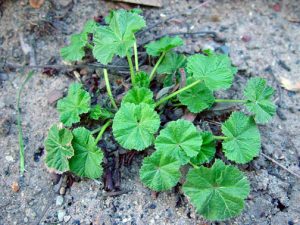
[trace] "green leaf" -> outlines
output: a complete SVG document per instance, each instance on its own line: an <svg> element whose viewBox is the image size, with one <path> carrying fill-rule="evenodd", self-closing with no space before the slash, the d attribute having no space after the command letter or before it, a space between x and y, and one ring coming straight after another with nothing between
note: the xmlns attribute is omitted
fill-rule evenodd
<svg viewBox="0 0 300 225"><path fill-rule="evenodd" d="M183 41L179 36L173 37L166 36L156 41L154 41L146 45L145 46L147 54L153 56L158 56L165 52L165 53L176 47L181 46L183 45Z"/></svg>
<svg viewBox="0 0 300 225"><path fill-rule="evenodd" d="M99 178L102 174L103 170L101 165L103 158L103 153L100 148L97 147L97 144L90 131L82 127L80 127L73 130L74 140L73 138L72 143L74 150L74 156L70 160L70 168L72 172L81 177L86 177L94 179Z"/></svg>
<svg viewBox="0 0 300 225"><path fill-rule="evenodd" d="M270 121L274 115L276 111L276 107L275 105L271 100L272 97L274 93L274 89L266 84L266 80L263 79L258 77L255 77L250 79L247 84L244 91L244 95L247 101L246 106L249 111L255 114L255 119L257 123L262 123L262 124L266 123Z"/></svg>
<svg viewBox="0 0 300 225"><path fill-rule="evenodd" d="M46 138L45 143L46 155L45 162L48 167L56 170L62 172L68 171L69 169L69 163L68 159L72 157L74 155L74 151L71 142L73 138L72 132L67 129L63 128L59 128L57 125L53 125L50 129L48 133L47 140Z"/></svg>
<svg viewBox="0 0 300 225"><path fill-rule="evenodd" d="M216 145L215 140L211 132L202 132L199 134L201 134L203 142L202 143L201 148L197 156L193 157L191 160L192 163L198 165L209 162L214 158L216 151Z"/></svg>
<svg viewBox="0 0 300 225"><path fill-rule="evenodd" d="M250 161L255 157L258 156L261 147L261 143L260 134L258 129L253 118L249 117L244 114L240 112L233 112L230 117L222 126L222 132L226 137L222 144L225 155L228 159L234 161L238 163L246 163Z"/></svg>
<svg viewBox="0 0 300 225"><path fill-rule="evenodd" d="M62 48L60 52L63 59L67 61L73 61L82 60L85 54L84 48L87 42L87 36L86 38L81 34L75 34L71 36L71 41L70 45L67 46Z"/></svg>
<svg viewBox="0 0 300 225"><path fill-rule="evenodd" d="M96 105L92 107L90 111L89 116L92 119L97 120L101 119L106 120L104 119L109 119L113 118L114 114L107 110L100 107L100 105Z"/></svg>
<svg viewBox="0 0 300 225"><path fill-rule="evenodd" d="M184 105L186 105L189 110L193 113L198 113L206 109L211 107L214 104L215 100L213 93L210 89L207 88L203 82L201 82L185 91L179 94L178 97L179 101ZM196 81L196 79L192 77L191 77L187 79L187 85L188 85Z"/></svg>
<svg viewBox="0 0 300 225"><path fill-rule="evenodd" d="M178 70L179 69L185 67L186 62L186 58L183 54L179 54L172 52L168 52L165 56L163 60L159 66L158 65L157 72L159 74L173 74L177 72Z"/></svg>
<svg viewBox="0 0 300 225"><path fill-rule="evenodd" d="M192 74L197 80L199 79L204 81L206 86L210 89L213 90L226 89L230 87L232 83L234 75L237 71L236 68L231 66L231 61L227 55L222 55L214 54L207 56L199 54L188 57L187 62L187 69L188 73Z"/></svg>
<svg viewBox="0 0 300 225"><path fill-rule="evenodd" d="M144 149L148 147L152 144L154 139L154 135L160 127L160 120L159 116L153 108L147 104L143 103L136 105L132 103L123 103L116 114L113 123L113 133L115 138L120 145L125 148L130 150L134 149L139 151Z"/></svg>
<svg viewBox="0 0 300 225"><path fill-rule="evenodd" d="M135 38L134 33L139 30L145 27L145 22L143 18L139 14L123 10L119 10L117 11L113 11L110 16L107 20L109 21L109 26L102 26L96 30L93 41L94 43L93 54L96 59L101 63L105 65L111 62L113 57L116 55L123 57L128 53L130 49L135 44Z"/></svg>
<svg viewBox="0 0 300 225"><path fill-rule="evenodd" d="M161 151L155 151L151 156L147 157L143 160L143 164L140 170L140 178L143 184L144 184L151 189L155 191L161 191L168 190L175 186L178 182L181 176L180 169L181 164L175 157L169 154L165 154Z"/></svg>
<svg viewBox="0 0 300 225"><path fill-rule="evenodd" d="M142 87L149 88L150 86L150 81L149 76L146 72L142 71L140 71L135 74L135 85L138 87Z"/></svg>
<svg viewBox="0 0 300 225"><path fill-rule="evenodd" d="M240 214L244 207L244 199L249 195L250 187L248 180L241 171L234 167L225 165L221 160L216 160L211 168L206 168L202 166L197 169L191 169L187 175L186 181L182 188L186 196L187 195L194 206L195 206L198 213L208 220L225 220L236 216Z"/></svg>
<svg viewBox="0 0 300 225"><path fill-rule="evenodd" d="M196 127L190 122L186 120L178 119L180 120L169 122L163 130L161 130L159 135L155 141L155 148L159 151L163 151L168 155L172 155L176 157L180 161L182 165L186 164L190 159L192 157L194 157L199 153L202 142L202 138Z"/></svg>
<svg viewBox="0 0 300 225"><path fill-rule="evenodd" d="M86 35L91 33L92 35L99 26L95 21L96 20L88 20L85 24L82 31L83 32L81 33Z"/></svg>
<svg viewBox="0 0 300 225"><path fill-rule="evenodd" d="M123 96L122 104L125 103L132 103L136 105L138 105L141 103L145 103L152 107L154 107L155 103L153 99L153 93L150 89L142 87L135 87L131 89L130 89L124 97Z"/></svg>
<svg viewBox="0 0 300 225"><path fill-rule="evenodd" d="M60 115L60 121L64 123L65 126L70 126L74 123L76 123L80 121L80 115L84 113L87 113L90 109L90 104L91 98L89 94L89 93L84 90L83 89L81 84L77 83L72 83L74 84L71 84L68 91L68 95L62 99L58 101L57 106L57 110L59 111Z"/></svg>

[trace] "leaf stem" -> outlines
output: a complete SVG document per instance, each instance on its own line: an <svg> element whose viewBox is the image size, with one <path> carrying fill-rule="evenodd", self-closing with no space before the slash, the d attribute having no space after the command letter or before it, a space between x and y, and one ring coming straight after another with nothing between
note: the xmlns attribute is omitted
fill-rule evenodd
<svg viewBox="0 0 300 225"><path fill-rule="evenodd" d="M214 136L212 137L216 140L225 140L229 137L223 136Z"/></svg>
<svg viewBox="0 0 300 225"><path fill-rule="evenodd" d="M110 85L108 77L107 69L103 69L104 77L107 91L108 95L113 106L117 111L118 109L118 108L115 102L114 98L112 94Z"/></svg>
<svg viewBox="0 0 300 225"><path fill-rule="evenodd" d="M102 137L102 136L107 128L111 125L112 121L113 120L108 120L101 128L101 129L98 135L97 136L95 141L97 142L95 143L98 143Z"/></svg>
<svg viewBox="0 0 300 225"><path fill-rule="evenodd" d="M129 65L131 78L132 85L136 84L135 83L135 76L133 64L131 57L129 53L127 53L127 60Z"/></svg>
<svg viewBox="0 0 300 225"><path fill-rule="evenodd" d="M18 92L17 99L17 118L18 136L19 144L20 170L20 175L23 176L25 171L25 159L23 135L22 123L21 112L20 104L21 94L26 84L34 74L33 71L30 71L27 76L25 80L22 84Z"/></svg>
<svg viewBox="0 0 300 225"><path fill-rule="evenodd" d="M247 101L248 100L238 99L215 99L215 102L218 103L224 102L225 103L246 103Z"/></svg>
<svg viewBox="0 0 300 225"><path fill-rule="evenodd" d="M139 67L138 56L137 45L136 40L133 47L134 51L135 65L135 66L137 73L139 71Z"/></svg>
<svg viewBox="0 0 300 225"><path fill-rule="evenodd" d="M198 169L200 167L194 164L190 161L189 160L189 164L193 166L194 169Z"/></svg>
<svg viewBox="0 0 300 225"><path fill-rule="evenodd" d="M201 82L201 80L198 80L194 82L176 91L165 97L161 99L157 102L156 103L155 105L156 107L168 100L182 92L183 92L189 89L190 88L191 88Z"/></svg>
<svg viewBox="0 0 300 225"><path fill-rule="evenodd" d="M163 59L165 56L166 52L163 52L162 54L156 63L152 71L151 70L150 79L149 77L150 81L153 79L153 78L156 71L158 67L161 63Z"/></svg>

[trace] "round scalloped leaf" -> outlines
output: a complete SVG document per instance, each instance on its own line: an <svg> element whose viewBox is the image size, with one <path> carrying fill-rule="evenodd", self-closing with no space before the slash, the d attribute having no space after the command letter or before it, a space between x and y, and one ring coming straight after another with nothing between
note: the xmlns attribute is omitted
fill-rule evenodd
<svg viewBox="0 0 300 225"><path fill-rule="evenodd" d="M84 35L80 33L81 34L73 34L71 37L71 42L68 46L61 48L60 52L63 59L67 61L73 61L82 60L85 54L84 48L87 42L87 37Z"/></svg>
<svg viewBox="0 0 300 225"><path fill-rule="evenodd" d="M244 91L244 95L247 101L246 106L249 111L255 114L255 121L258 123L262 123L262 124L266 123L270 121L274 115L276 111L276 107L274 103L271 101L271 97L272 97L274 93L274 89L266 84L266 80L263 79L258 77L255 77L250 79L247 84Z"/></svg>
<svg viewBox="0 0 300 225"><path fill-rule="evenodd" d="M146 72L142 71L140 71L135 74L135 85L138 87L142 87L149 88L150 86L150 81L149 76Z"/></svg>
<svg viewBox="0 0 300 225"><path fill-rule="evenodd" d="M225 121L222 127L222 132L226 137L222 144L225 155L228 159L238 163L246 163L250 161L255 157L258 156L261 146L261 140L259 131L255 122L253 118L249 117L244 114L240 112L235 112L231 114L229 119Z"/></svg>
<svg viewBox="0 0 300 225"><path fill-rule="evenodd" d="M188 57L187 62L187 69L188 73L192 74L197 80L199 79L204 81L206 86L211 90L227 89L231 86L233 79L234 75L237 71L236 68L231 66L231 62L228 56L224 55L214 54L206 56L206 55L197 54L192 56Z"/></svg>
<svg viewBox="0 0 300 225"><path fill-rule="evenodd" d="M215 140L211 132L202 132L199 134L201 134L203 142L202 143L201 148L197 156L192 158L191 161L194 164L199 165L201 164L210 162L214 157L216 152L216 145Z"/></svg>
<svg viewBox="0 0 300 225"><path fill-rule="evenodd" d="M131 89L130 89L124 97L122 101L122 104L127 103L132 103L136 105L140 105L138 104L143 103L150 105L152 107L154 107L155 103L153 99L153 93L150 89L142 87L135 87Z"/></svg>
<svg viewBox="0 0 300 225"><path fill-rule="evenodd" d="M89 130L82 127L80 127L73 130L73 134L74 138L73 137L72 143L74 150L74 156L70 160L70 168L72 172L81 177L87 177L93 179L100 178L103 172L103 169L101 165L103 158L103 153L100 148L98 148L94 138Z"/></svg>
<svg viewBox="0 0 300 225"><path fill-rule="evenodd" d="M163 53L165 53L176 47L184 45L183 44L183 40L179 37L178 36L172 37L166 36L156 41L154 41L146 45L145 46L147 54L153 56L159 56Z"/></svg>
<svg viewBox="0 0 300 225"><path fill-rule="evenodd" d="M202 138L196 127L190 122L186 120L178 119L180 120L169 122L163 130L161 130L159 135L155 141L155 147L157 150L165 152L168 155L173 155L180 161L182 165L186 164L190 159L190 158L195 156L199 153L202 142Z"/></svg>
<svg viewBox="0 0 300 225"><path fill-rule="evenodd" d="M68 159L72 157L74 154L74 150L71 144L71 142L73 138L72 132L69 130L64 128L60 128L56 125L53 125L50 129L47 137L44 144L45 144L46 154L45 162L48 167L56 170L60 172L64 172L69 170L69 163Z"/></svg>
<svg viewBox="0 0 300 225"><path fill-rule="evenodd" d="M203 82L201 82L185 91L179 94L178 97L179 101L184 105L186 105L189 110L193 113L198 113L206 109L211 107L214 104L215 100L213 93L210 89L207 88ZM196 79L191 77L187 79L187 85L188 85L196 81Z"/></svg>
<svg viewBox="0 0 300 225"><path fill-rule="evenodd" d="M186 57L182 54L178 54L174 52L168 52L163 59L161 63L157 68L157 73L160 74L172 74L176 72L177 72L178 69L185 67L186 61Z"/></svg>
<svg viewBox="0 0 300 225"><path fill-rule="evenodd" d="M74 83L72 84L71 84L68 91L68 95L62 99L59 100L57 104L57 110L59 111L60 115L60 121L66 126L70 126L74 123L76 123L80 121L80 116L81 114L89 112L90 108L91 97L87 91L83 90L82 85L78 83Z"/></svg>
<svg viewBox="0 0 300 225"><path fill-rule="evenodd" d="M175 186L178 182L181 176L180 169L181 164L175 157L169 154L165 154L164 152L160 151L156 151L150 156L145 158L142 166L140 170L140 178L143 184L144 184L151 189L155 191L163 191L168 190Z"/></svg>
<svg viewBox="0 0 300 225"><path fill-rule="evenodd" d="M249 194L251 188L245 175L235 167L226 165L220 160L216 160L211 168L207 168L203 166L197 169L190 169L187 175L185 184L183 186L183 191L189 198L191 202L196 208L197 212L207 219L216 221L219 220L225 220L236 216L240 214L244 207L244 200Z"/></svg>
<svg viewBox="0 0 300 225"><path fill-rule="evenodd" d="M131 103L123 103L114 118L112 127L114 136L118 143L123 147L130 150L143 150L148 147L153 143L154 139L154 135L158 130L160 126L160 120L159 116L152 106L147 105L149 104L142 103L138 105Z"/></svg>

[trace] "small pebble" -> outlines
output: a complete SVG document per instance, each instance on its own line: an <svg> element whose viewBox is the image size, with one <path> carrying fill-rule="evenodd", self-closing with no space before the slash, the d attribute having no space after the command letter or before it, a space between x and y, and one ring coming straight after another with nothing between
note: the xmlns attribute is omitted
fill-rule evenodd
<svg viewBox="0 0 300 225"><path fill-rule="evenodd" d="M64 217L66 213L65 210L59 210L57 215L58 217L58 219L61 223L64 219Z"/></svg>
<svg viewBox="0 0 300 225"><path fill-rule="evenodd" d="M71 218L71 216L67 215L68 216L64 216L64 222L67 223Z"/></svg>
<svg viewBox="0 0 300 225"><path fill-rule="evenodd" d="M66 191L65 187L61 187L59 191L60 195L64 195Z"/></svg>
<svg viewBox="0 0 300 225"><path fill-rule="evenodd" d="M150 210L151 209L155 209L157 206L153 203L149 205Z"/></svg>
<svg viewBox="0 0 300 225"><path fill-rule="evenodd" d="M64 198L60 195L56 197L56 204L57 206L61 206L63 204L64 200Z"/></svg>
<svg viewBox="0 0 300 225"><path fill-rule="evenodd" d="M5 156L6 161L10 162L14 162L14 160L12 156L8 155L9 156Z"/></svg>
<svg viewBox="0 0 300 225"><path fill-rule="evenodd" d="M246 43L251 41L251 36L246 34L242 36L241 39L243 42L247 42Z"/></svg>
<svg viewBox="0 0 300 225"><path fill-rule="evenodd" d="M13 192L17 192L21 189L20 188L18 183L14 181L11 186Z"/></svg>
<svg viewBox="0 0 300 225"><path fill-rule="evenodd" d="M28 223L28 221L29 221L27 217L24 218L24 223Z"/></svg>

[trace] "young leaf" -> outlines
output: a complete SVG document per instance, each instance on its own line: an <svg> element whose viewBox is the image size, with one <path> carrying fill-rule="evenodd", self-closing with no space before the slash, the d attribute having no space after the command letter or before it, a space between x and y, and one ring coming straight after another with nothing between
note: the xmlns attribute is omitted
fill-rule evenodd
<svg viewBox="0 0 300 225"><path fill-rule="evenodd" d="M222 55L214 54L207 56L199 54L188 57L187 62L187 71L191 74L198 80L199 79L204 81L206 86L210 89L213 90L226 89L230 87L232 83L234 74L237 72L236 68L231 66L231 61L227 55Z"/></svg>
<svg viewBox="0 0 300 225"><path fill-rule="evenodd" d="M67 61L73 61L82 60L85 54L84 48L87 42L87 36L85 39L85 36L81 34L75 34L71 36L71 41L70 45L67 46L62 48L60 52L63 59Z"/></svg>
<svg viewBox="0 0 300 225"><path fill-rule="evenodd" d="M90 110L90 104L91 98L89 94L89 93L84 90L83 89L81 84L77 83L72 83L74 84L71 84L68 91L68 95L62 99L58 101L57 106L57 108L60 114L60 121L64 123L65 126L70 126L74 123L76 123L80 121L80 119L79 115L86 113Z"/></svg>
<svg viewBox="0 0 300 225"><path fill-rule="evenodd" d="M150 81L149 76L146 72L142 71L140 71L135 74L135 85L138 87L142 87L149 88L150 86Z"/></svg>
<svg viewBox="0 0 300 225"><path fill-rule="evenodd" d="M109 111L105 109L100 107L100 105L96 105L92 107L90 111L89 116L90 118L96 120L101 119L99 118L106 120L104 119L108 119L113 118L114 114Z"/></svg>
<svg viewBox="0 0 300 225"><path fill-rule="evenodd" d="M204 163L207 163L211 161L215 155L216 151L216 145L215 140L213 137L212 133L208 132L201 132L202 140L203 140L200 151L199 151L198 155L192 158L191 161L193 164L200 165Z"/></svg>
<svg viewBox="0 0 300 225"><path fill-rule="evenodd" d="M64 172L69 170L69 163L68 159L72 157L74 155L74 151L71 142L73 138L72 132L67 129L63 128L59 128L57 125L53 125L50 129L48 133L47 140L46 138L45 143L46 155L45 162L47 166L61 172Z"/></svg>
<svg viewBox="0 0 300 225"><path fill-rule="evenodd" d="M185 91L179 94L178 97L179 101L184 105L186 105L189 110L193 113L198 113L206 109L211 107L214 103L215 99L212 91L206 87L204 83L202 82ZM196 79L192 77L191 77L187 79L187 85L188 85L196 81Z"/></svg>
<svg viewBox="0 0 300 225"><path fill-rule="evenodd" d="M225 165L221 160L216 160L211 168L206 168L202 166L197 169L192 169L188 172L185 184L183 186L183 191L189 198L192 203L196 208L197 212L204 216L207 220L225 220L239 215L244 207L244 199L249 195L250 187L248 180L241 171L234 167Z"/></svg>
<svg viewBox="0 0 300 225"><path fill-rule="evenodd" d="M186 61L186 57L182 54L178 54L174 52L168 52L165 56L163 60L159 66L158 65L157 72L159 74L173 74L177 72L178 70L179 69L185 67Z"/></svg>
<svg viewBox="0 0 300 225"><path fill-rule="evenodd" d="M159 151L163 151L168 155L172 155L176 157L180 161L183 166L185 164L191 159L189 158L194 157L199 153L202 142L202 138L196 127L190 122L186 120L178 119L180 120L169 122L163 130L161 130L159 135L155 141L155 148Z"/></svg>
<svg viewBox="0 0 300 225"><path fill-rule="evenodd" d="M153 56L159 56L163 53L165 53L174 48L183 45L183 41L179 36L173 37L166 36L156 41L154 41L146 45L145 46L147 54Z"/></svg>
<svg viewBox="0 0 300 225"><path fill-rule="evenodd" d="M246 106L249 111L255 114L255 119L257 123L262 123L262 124L266 123L270 121L274 115L276 111L276 108L275 104L271 101L271 97L272 97L274 93L274 89L266 84L266 81L261 78L257 77L255 78L251 78L248 82L246 88L245 86L244 95L247 100Z"/></svg>
<svg viewBox="0 0 300 225"><path fill-rule="evenodd" d="M103 170L101 164L103 158L103 154L100 148L98 148L94 138L91 134L91 132L83 127L80 127L73 130L74 140L73 138L72 143L74 150L74 156L70 160L70 168L72 172L81 177L86 177L94 179L99 178L102 174Z"/></svg>
<svg viewBox="0 0 300 225"><path fill-rule="evenodd" d="M95 21L96 20L88 20L85 24L83 28L82 34L88 35L86 34L93 34L95 31L99 26Z"/></svg>
<svg viewBox="0 0 300 225"><path fill-rule="evenodd" d="M225 155L228 159L234 161L238 163L246 163L250 161L255 157L258 156L260 150L261 144L260 134L258 129L253 118L249 117L244 114L240 112L233 112L228 120L223 123L222 128L222 132L226 137L222 144Z"/></svg>
<svg viewBox="0 0 300 225"><path fill-rule="evenodd" d="M119 10L112 12L109 18L109 26L100 26L95 33L93 41L95 45L93 49L93 54L96 59L101 63L105 65L111 62L113 57L116 55L123 57L128 53L130 48L134 46L135 40L134 33L139 30L145 27L145 23L144 19L140 15L124 10Z"/></svg>
<svg viewBox="0 0 300 225"><path fill-rule="evenodd" d="M148 147L152 144L154 139L154 135L159 128L160 124L160 120L159 115L155 112L153 107L149 106L148 104L142 103L138 105L131 103L123 103L114 118L113 125L112 127L114 136L118 143L123 147L130 150L143 150Z"/></svg>
<svg viewBox="0 0 300 225"><path fill-rule="evenodd" d="M140 170L140 179L146 186L155 191L161 191L168 190L175 186L178 182L181 176L180 169L181 164L174 156L170 154L166 154L162 151L155 151L151 156L147 157L143 160L143 164Z"/></svg>
<svg viewBox="0 0 300 225"><path fill-rule="evenodd" d="M154 107L155 103L153 99L153 93L150 89L142 87L135 87L133 88L127 92L127 94L123 97L122 104L125 103L135 103L133 104L138 105L141 103L145 103L151 106L152 107Z"/></svg>

